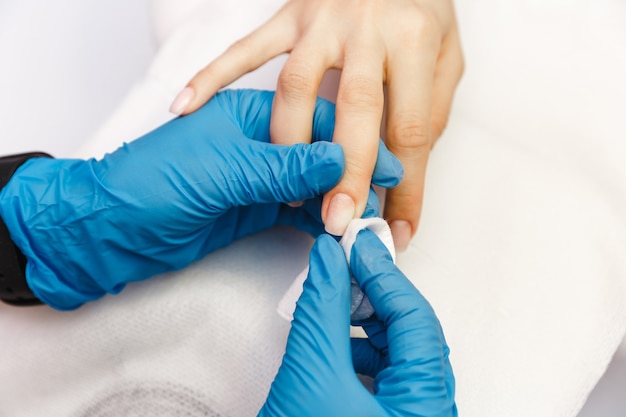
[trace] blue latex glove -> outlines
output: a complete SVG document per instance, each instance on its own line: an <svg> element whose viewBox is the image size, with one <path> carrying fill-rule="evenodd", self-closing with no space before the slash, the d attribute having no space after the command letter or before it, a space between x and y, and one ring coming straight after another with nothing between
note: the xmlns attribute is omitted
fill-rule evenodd
<svg viewBox="0 0 626 417"><path fill-rule="evenodd" d="M457 416L454 398L454 377L448 357L449 351L440 325L430 305L393 263L390 255L380 240L369 230L360 231L352 250L350 267L354 276L368 297L376 312L376 316L363 324L369 339L349 339L350 273L342 248L331 238L323 235L317 241L310 255L310 271L296 309L283 361L265 404L258 416L262 417L377 416ZM354 371L374 377L373 394L366 390Z"/></svg>
<svg viewBox="0 0 626 417"><path fill-rule="evenodd" d="M30 160L20 167L0 195L0 213L15 242L27 258L27 281L34 294L45 303L62 310L72 309L108 293L118 293L127 282L141 280L166 271L180 269L238 238L266 229L278 223L290 224L315 234L324 231L319 219L320 195L334 186L344 173L344 156L340 146L328 143L301 144L290 147L269 144L269 126L273 93L249 90L221 92L198 112L172 121L107 155L101 160L59 160L40 158ZM374 181L384 186L393 186L400 181L402 166L386 149L381 148ZM334 126L334 104L319 99L315 110L313 140L330 140ZM281 203L311 199L298 209Z"/></svg>

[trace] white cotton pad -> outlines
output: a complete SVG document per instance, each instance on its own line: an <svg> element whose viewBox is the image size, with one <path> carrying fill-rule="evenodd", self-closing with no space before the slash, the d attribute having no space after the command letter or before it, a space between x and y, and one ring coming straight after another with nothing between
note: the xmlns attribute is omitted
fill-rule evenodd
<svg viewBox="0 0 626 417"><path fill-rule="evenodd" d="M382 218L376 217L377 218L354 219L350 222L345 233L339 243L345 252L348 263L350 263L350 256L352 247L359 232L364 229L368 229L375 233L387 248L391 255L395 264L395 250L390 229L386 221ZM293 314L296 307L296 303L300 296L303 290L303 285L308 273L309 269L308 265L295 279L279 302L277 310L280 316L289 321L293 320ZM352 277L351 319L352 321L367 319L375 312L369 301L359 287L355 279Z"/></svg>

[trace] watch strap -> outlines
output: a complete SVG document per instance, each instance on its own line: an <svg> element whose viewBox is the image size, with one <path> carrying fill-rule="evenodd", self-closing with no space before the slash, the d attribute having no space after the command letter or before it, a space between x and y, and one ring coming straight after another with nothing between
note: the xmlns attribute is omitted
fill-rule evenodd
<svg viewBox="0 0 626 417"><path fill-rule="evenodd" d="M27 260L19 248L15 245L5 224L1 216L0 218L0 300L6 303L14 305L23 306L42 304L40 300L35 296L29 287L27 282L25 273ZM23 154L0 157L0 191L7 184L15 172L23 163L32 158L39 157L51 157L50 155L40 152L32 152Z"/></svg>

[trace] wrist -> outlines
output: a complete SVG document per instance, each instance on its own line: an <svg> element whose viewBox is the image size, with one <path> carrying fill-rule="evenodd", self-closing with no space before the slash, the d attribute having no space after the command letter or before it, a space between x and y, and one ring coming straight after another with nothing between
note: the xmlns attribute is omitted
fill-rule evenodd
<svg viewBox="0 0 626 417"><path fill-rule="evenodd" d="M4 216L11 210L12 206L5 198L3 191L20 167L27 161L33 158L46 157L51 156L39 152L0 157L0 204L0 239L0 299L9 304L22 306L42 304L32 291L26 280L26 272L27 260L21 249L14 241L11 233L4 220Z"/></svg>

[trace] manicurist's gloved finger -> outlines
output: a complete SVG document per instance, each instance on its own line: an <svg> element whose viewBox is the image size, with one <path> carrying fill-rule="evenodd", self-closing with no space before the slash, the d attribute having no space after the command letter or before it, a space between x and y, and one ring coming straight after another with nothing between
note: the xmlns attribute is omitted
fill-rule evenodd
<svg viewBox="0 0 626 417"><path fill-rule="evenodd" d="M358 235L351 253L351 268L355 278L372 303L378 318L388 326L387 331L390 350L390 358L392 364L425 356L420 354L422 348L427 346L429 354L436 353L443 353L443 334L438 321L429 303L403 274L397 268L394 264L391 256L385 247L375 234L368 230L363 230ZM440 349L432 349L433 346L440 346ZM393 345L397 339L397 346Z"/></svg>
<svg viewBox="0 0 626 417"><path fill-rule="evenodd" d="M393 398L393 404L408 414L418 413L422 410L454 410L454 382L448 357L449 351L439 322L429 303L393 263L391 256L380 240L371 231L363 230L358 235L351 253L351 271L374 308L377 316L387 329L389 372L380 373L375 382L376 396L384 403L386 398ZM398 390L397 380L413 381L413 390ZM421 402L409 401L419 397Z"/></svg>
<svg viewBox="0 0 626 417"><path fill-rule="evenodd" d="M303 201L301 205L295 207L288 205L281 205L277 223L283 225L295 227L297 229L305 232L315 238L324 232L324 226L321 220L321 197L314 198Z"/></svg>
<svg viewBox="0 0 626 417"><path fill-rule="evenodd" d="M351 291L348 267L343 250L335 240L329 236L323 234L316 242L310 253L309 262L309 273L304 285L305 289L302 296L297 302L293 325L299 329L314 332L316 336L314 339L320 342L320 349L329 349L325 353L345 360L349 351L349 310ZM314 350L309 353L320 354ZM309 346L309 348L319 349L317 347Z"/></svg>
<svg viewBox="0 0 626 417"><path fill-rule="evenodd" d="M402 164L398 158L392 153L388 149L382 139L379 139L378 151L372 179L372 184L389 189L394 188L400 184L404 176L404 169Z"/></svg>
<svg viewBox="0 0 626 417"><path fill-rule="evenodd" d="M384 322L380 320L376 314L366 319L352 322L352 325L361 327L368 336L364 339L357 339L353 338L352 342L353 352L353 364L356 372L372 377L376 377L381 370L389 366L388 355L388 349L387 328Z"/></svg>
<svg viewBox="0 0 626 417"><path fill-rule="evenodd" d="M348 267L343 250L333 238L323 234L316 242L310 254L310 267L308 277L304 284L303 292L297 304L283 362L273 383L267 400L259 415L264 417L275 416L304 416L343 415L333 399L324 394L328 385L338 384L349 391L351 387L358 387L360 383L352 370L349 332L351 287ZM337 410L337 414L328 412Z"/></svg>
<svg viewBox="0 0 626 417"><path fill-rule="evenodd" d="M238 206L256 203L268 203L298 201L311 198L324 192L341 178L345 165L343 151L339 145L322 142L311 144L299 144L292 146L283 146L251 141L241 143L239 149L230 146L228 150L235 154L225 160L238 161L230 167L229 176L223 181L224 193L229 197L224 200L232 206Z"/></svg>
<svg viewBox="0 0 626 417"><path fill-rule="evenodd" d="M379 372L386 368L388 365L386 354L375 348L368 338L351 338L351 346L354 370L359 374L368 376L375 378Z"/></svg>
<svg viewBox="0 0 626 417"><path fill-rule="evenodd" d="M380 217L381 215L380 202L376 193L373 187L370 187L366 207L362 216L363 218Z"/></svg>

